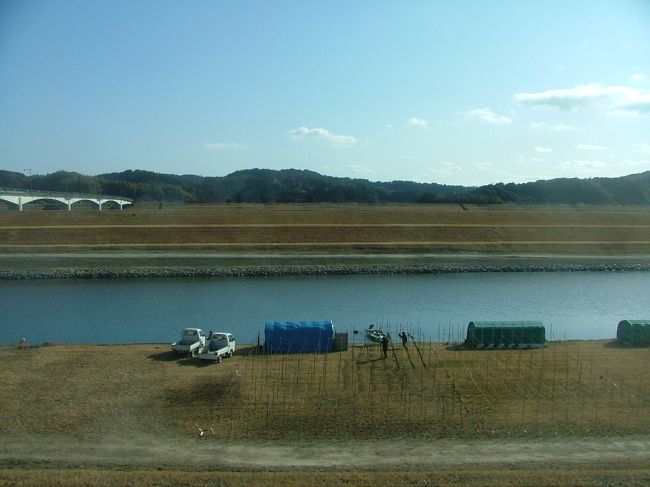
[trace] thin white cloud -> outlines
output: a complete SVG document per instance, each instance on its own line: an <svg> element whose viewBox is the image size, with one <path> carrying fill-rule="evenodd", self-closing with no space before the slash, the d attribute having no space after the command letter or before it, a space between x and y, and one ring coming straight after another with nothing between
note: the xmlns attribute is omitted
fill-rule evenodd
<svg viewBox="0 0 650 487"><path fill-rule="evenodd" d="M493 170L494 166L494 164L489 162L473 162L472 165L478 170L484 171L489 170Z"/></svg>
<svg viewBox="0 0 650 487"><path fill-rule="evenodd" d="M643 81L644 79L644 78L643 74L637 73L634 74L630 76L630 80L635 81Z"/></svg>
<svg viewBox="0 0 650 487"><path fill-rule="evenodd" d="M290 138L299 139L312 138L323 139L333 146L343 146L356 144L357 140L355 137L346 135L337 135L323 128L308 128L303 126L289 131Z"/></svg>
<svg viewBox="0 0 650 487"><path fill-rule="evenodd" d="M470 119L477 120L483 123L496 124L508 124L512 122L510 118L506 116L496 114L489 108L478 108L470 111L462 112L461 113L464 117Z"/></svg>
<svg viewBox="0 0 650 487"><path fill-rule="evenodd" d="M552 152L552 149L550 148L537 146L532 149L536 152L541 153L548 153Z"/></svg>
<svg viewBox="0 0 650 487"><path fill-rule="evenodd" d="M245 145L233 142L218 142L214 143L210 142L204 142L203 147L207 150L214 150L218 151L223 150L246 150L250 148Z"/></svg>
<svg viewBox="0 0 650 487"><path fill-rule="evenodd" d="M624 159L617 164L621 166L628 168L637 168L641 167L650 168L650 160L634 160Z"/></svg>
<svg viewBox="0 0 650 487"><path fill-rule="evenodd" d="M646 143L641 143L633 146L630 150L634 152L645 154L650 154L650 144Z"/></svg>
<svg viewBox="0 0 650 487"><path fill-rule="evenodd" d="M607 147L602 146L598 145L588 144L580 144L576 146L576 149L580 150L593 151L603 151L607 150Z"/></svg>
<svg viewBox="0 0 650 487"><path fill-rule="evenodd" d="M423 127L428 127L428 121L424 119L414 117L410 117L407 122L407 126L424 128Z"/></svg>
<svg viewBox="0 0 650 487"><path fill-rule="evenodd" d="M531 122L531 128L536 130L551 131L576 131L581 130L581 128L573 125L567 124L549 124L542 122Z"/></svg>
<svg viewBox="0 0 650 487"><path fill-rule="evenodd" d="M452 178L457 175L463 168L455 163L444 161L442 161L437 168L429 168L424 172L415 177L415 180L422 182L429 182L434 181L449 182L449 178Z"/></svg>
<svg viewBox="0 0 650 487"><path fill-rule="evenodd" d="M370 167L366 165L360 164L350 164L346 166L345 167L345 168L356 174L364 174L368 175L375 174L375 170Z"/></svg>
<svg viewBox="0 0 650 487"><path fill-rule="evenodd" d="M510 171L504 170L506 171L500 171L494 175L493 181L498 180L506 182L522 183L539 180L548 178L545 174L541 173L515 173ZM530 167L526 167L526 169L530 169Z"/></svg>
<svg viewBox="0 0 650 487"><path fill-rule="evenodd" d="M557 89L534 93L521 93L515 95L515 99L519 104L533 107L538 106L565 111L600 111L608 113L650 114L650 94L647 90L621 86L604 86L596 84L590 84L567 89Z"/></svg>
<svg viewBox="0 0 650 487"><path fill-rule="evenodd" d="M569 160L558 164L558 168L564 171L574 173L597 173L606 165L603 161L595 160Z"/></svg>

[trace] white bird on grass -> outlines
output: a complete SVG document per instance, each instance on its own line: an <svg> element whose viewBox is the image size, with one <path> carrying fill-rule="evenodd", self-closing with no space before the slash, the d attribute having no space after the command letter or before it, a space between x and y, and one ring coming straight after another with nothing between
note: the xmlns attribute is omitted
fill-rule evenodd
<svg viewBox="0 0 650 487"><path fill-rule="evenodd" d="M207 430L202 429L199 425L196 425L196 427L199 432L199 436L202 437L206 434ZM210 426L209 430L212 435L216 434L212 426Z"/></svg>

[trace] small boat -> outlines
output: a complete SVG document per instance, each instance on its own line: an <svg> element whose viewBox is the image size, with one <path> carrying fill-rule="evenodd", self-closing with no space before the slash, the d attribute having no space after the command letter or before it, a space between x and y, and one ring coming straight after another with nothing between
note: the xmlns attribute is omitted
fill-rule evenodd
<svg viewBox="0 0 650 487"><path fill-rule="evenodd" d="M390 342L391 338L390 334L378 329L374 329L371 324L371 326L366 331L366 337L372 341L379 342L381 342L384 337L386 337Z"/></svg>

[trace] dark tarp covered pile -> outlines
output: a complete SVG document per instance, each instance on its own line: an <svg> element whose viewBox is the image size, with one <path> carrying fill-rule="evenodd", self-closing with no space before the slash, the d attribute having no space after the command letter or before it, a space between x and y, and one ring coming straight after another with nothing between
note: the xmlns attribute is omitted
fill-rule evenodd
<svg viewBox="0 0 650 487"><path fill-rule="evenodd" d="M495 347L514 348L535 348L545 346L545 329L543 324L538 321L514 321L480 322L470 322L468 326L466 344L471 347L476 348L491 348Z"/></svg>
<svg viewBox="0 0 650 487"><path fill-rule="evenodd" d="M619 322L617 329L617 341L628 346L650 346L650 320L623 320Z"/></svg>

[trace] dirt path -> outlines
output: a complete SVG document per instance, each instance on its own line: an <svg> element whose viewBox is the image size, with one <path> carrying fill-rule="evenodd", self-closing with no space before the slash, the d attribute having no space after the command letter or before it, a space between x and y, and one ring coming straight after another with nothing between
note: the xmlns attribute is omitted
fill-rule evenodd
<svg viewBox="0 0 650 487"><path fill-rule="evenodd" d="M84 251L71 253L67 252L12 252L8 253L0 252L0 259L29 258L64 258L81 260L102 258L111 259L135 259L184 258L208 259L217 258L231 259L252 258L258 259L285 258L318 259L322 258L353 259L420 259L424 258L438 260L480 260L509 259L516 260L535 259L558 260L573 260L577 261L593 259L599 259L605 261L627 261L631 260L650 261L650 254L602 255L536 253L490 253L472 252L436 253L427 252L419 253L370 254L366 253L298 253L280 252L186 251L133 250L135 251Z"/></svg>
<svg viewBox="0 0 650 487"><path fill-rule="evenodd" d="M284 469L307 470L326 469L349 470L383 470L398 466L402 470L414 470L426 468L457 468L463 466L489 466L523 464L554 465L591 464L622 461L650 461L650 437L635 435L614 437L535 438L466 440L460 439L427 440L309 441L290 441L214 440L208 437L194 439L178 438L174 439L142 436L132 438L128 437L77 438L61 436L15 437L0 437L0 464L15 462L27 464L44 462L81 467L118 465L150 468L182 466L194 468L204 467L251 470L264 469Z"/></svg>
<svg viewBox="0 0 650 487"><path fill-rule="evenodd" d="M222 229L231 228L325 228L358 227L364 228L375 227L402 228L426 228L459 227L480 228L484 227L515 228L601 228L638 228L647 229L650 225L644 224L559 224L553 223L535 224L521 223L517 224L491 223L244 223L236 224L232 223L220 224L201 223L181 224L172 223L168 224L82 224L70 225L66 224L54 225L0 225L0 230L11 229L75 229L79 228L90 229L104 228L108 229L119 228L218 228Z"/></svg>
<svg viewBox="0 0 650 487"><path fill-rule="evenodd" d="M311 253L280 251L269 252L249 251L207 251L195 250L181 251L175 250L165 251L145 249L136 251L137 245L132 245L133 250L115 251L39 252L0 252L0 262L19 260L61 260L81 262L92 260L108 260L112 261L140 259L151 260L175 259L182 260L208 260L212 259L224 261L246 259L257 260L292 259L310 261L338 259L343 263L350 260L368 261L377 260L390 261L401 260L428 261L432 262L475 263L507 262L518 263L542 263L546 262L579 264L586 262L619 263L650 263L650 254L605 255L599 254L516 253L493 253L473 252L433 253L429 252L417 253L388 253L374 254L351 252L340 253L334 252L309 252Z"/></svg>

